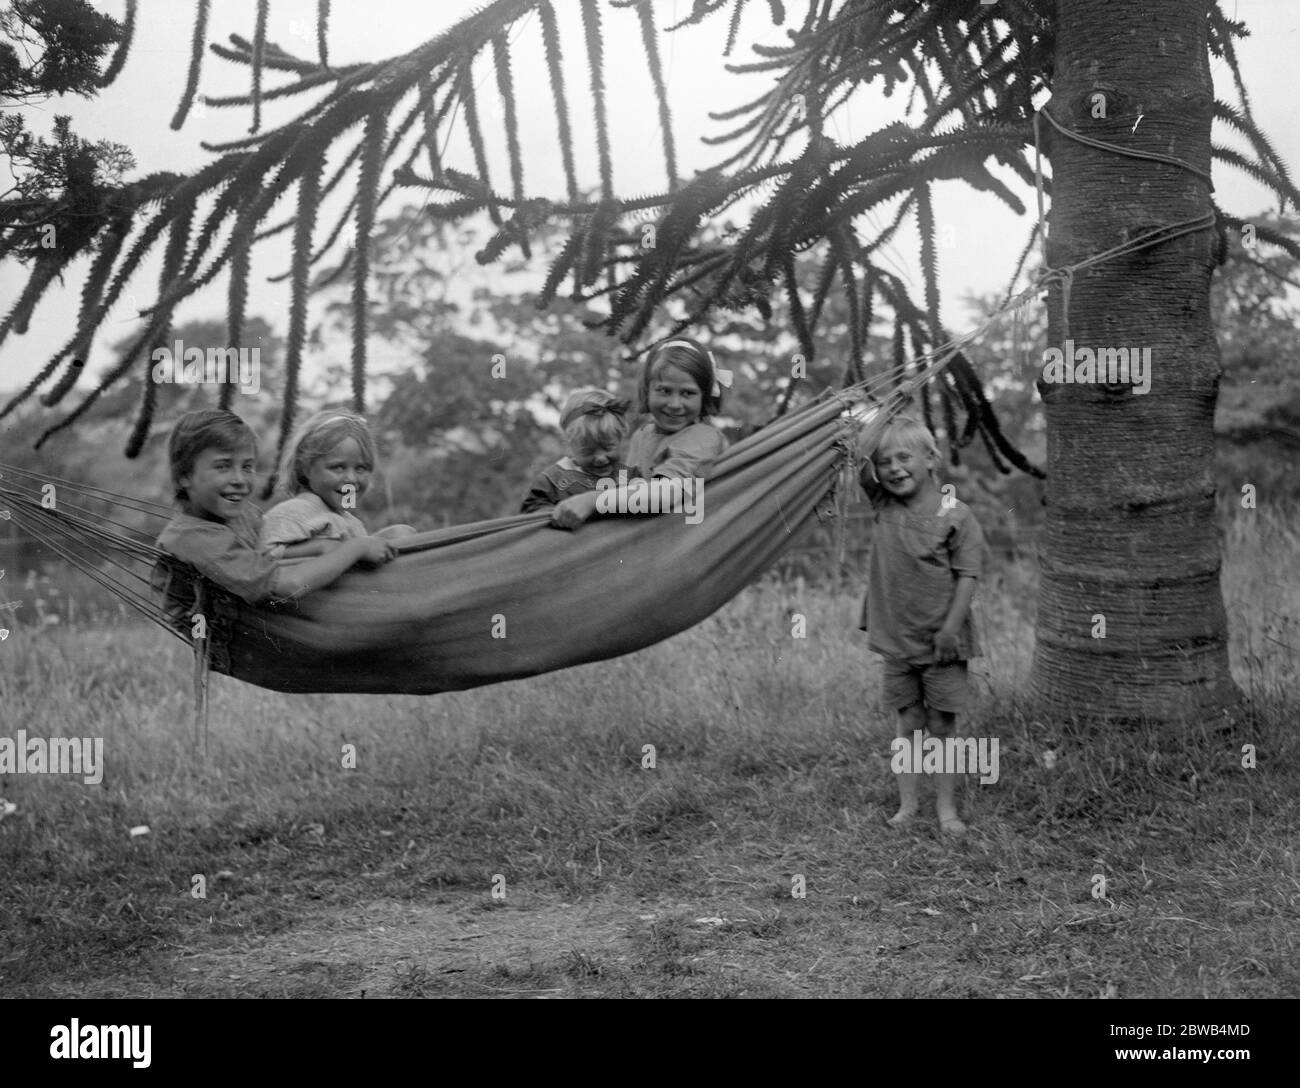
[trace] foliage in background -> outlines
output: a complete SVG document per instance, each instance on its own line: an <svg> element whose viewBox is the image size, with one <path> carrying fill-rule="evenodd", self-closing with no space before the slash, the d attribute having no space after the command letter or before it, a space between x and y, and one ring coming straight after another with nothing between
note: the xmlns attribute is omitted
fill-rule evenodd
<svg viewBox="0 0 1300 1088"><path fill-rule="evenodd" d="M1289 253L1244 246L1242 235L1231 237L1238 258L1215 279L1210 296L1222 354L1223 378L1220 387L1215 429L1218 440L1218 485L1221 492L1239 499L1244 484L1255 486L1259 502L1300 502L1300 326L1300 310L1288 288L1300 288L1300 261ZM1281 217L1260 215L1258 219L1293 237L1300 234L1300 225Z"/></svg>
<svg viewBox="0 0 1300 1088"><path fill-rule="evenodd" d="M15 0L0 11L0 58L0 99L16 102L35 102L53 95L70 94L92 97L109 81L112 69L102 74L99 67L110 47L122 40L124 30L118 22L85 0Z"/></svg>
<svg viewBox="0 0 1300 1088"><path fill-rule="evenodd" d="M24 334L35 302L74 258L95 253L110 261L121 245L122 211L138 197L138 190L123 180L137 165L128 147L106 140L91 142L73 133L68 116L55 114L49 138L32 133L20 113L0 110L0 154L5 160L13 183L0 193L0 257L33 264L29 285L0 326L0 340L11 330ZM91 98L115 76L126 56L120 48L104 73L99 69L108 51L125 37L122 26L84 0L16 0L0 11L0 105L34 106L61 94Z"/></svg>

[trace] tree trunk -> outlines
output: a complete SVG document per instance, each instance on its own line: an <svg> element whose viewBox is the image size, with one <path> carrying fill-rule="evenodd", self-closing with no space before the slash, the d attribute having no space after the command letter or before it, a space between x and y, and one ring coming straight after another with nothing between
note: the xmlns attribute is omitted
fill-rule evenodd
<svg viewBox="0 0 1300 1088"><path fill-rule="evenodd" d="M1229 706L1239 696L1229 674L1226 618L1220 586L1220 548L1215 522L1213 417L1220 372L1218 348L1210 321L1209 282L1216 263L1217 233L1208 228L1096 266L1074 277L1067 313L1061 288L1051 290L1048 342L1070 358L1069 348L1150 348L1150 392L1136 393L1134 384L1112 385L1039 383L1047 418L1048 486L1032 692L1050 714L1191 721ZM1206 11L1202 0L1060 0L1053 99L1047 107L1064 128L1129 149L1165 154L1209 172L1212 87L1208 61ZM1207 181L1175 165L1120 156L1064 137L1043 120L1053 171L1048 258L1053 268L1072 264L1158 226L1193 218L1212 211Z"/></svg>

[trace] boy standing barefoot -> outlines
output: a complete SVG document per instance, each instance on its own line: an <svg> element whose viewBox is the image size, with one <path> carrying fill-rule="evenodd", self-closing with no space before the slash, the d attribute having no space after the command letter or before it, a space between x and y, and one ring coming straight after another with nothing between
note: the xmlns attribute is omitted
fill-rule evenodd
<svg viewBox="0 0 1300 1088"><path fill-rule="evenodd" d="M883 699L888 708L898 713L897 735L911 744L914 730L940 738L951 736L956 716L969 702L966 660L979 654L970 617L970 607L983 559L983 534L970 509L954 497L941 494L935 474L940 457L933 435L920 421L901 415L888 423L873 448L867 447L860 480L876 512L862 627L870 632L869 648L884 657ZM955 808L955 773L936 773L936 806L941 832L958 835L967 831ZM888 822L895 827L908 823L918 812L920 774L899 774L900 809Z"/></svg>

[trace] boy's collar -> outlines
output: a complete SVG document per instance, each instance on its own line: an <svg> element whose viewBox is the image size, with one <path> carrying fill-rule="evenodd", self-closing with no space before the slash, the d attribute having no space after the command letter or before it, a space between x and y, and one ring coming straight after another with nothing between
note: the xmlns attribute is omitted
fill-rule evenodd
<svg viewBox="0 0 1300 1088"><path fill-rule="evenodd" d="M200 522L209 522L219 524L226 524L226 520L216 516L205 510L199 510L196 512L187 499L181 506L181 513L185 516Z"/></svg>

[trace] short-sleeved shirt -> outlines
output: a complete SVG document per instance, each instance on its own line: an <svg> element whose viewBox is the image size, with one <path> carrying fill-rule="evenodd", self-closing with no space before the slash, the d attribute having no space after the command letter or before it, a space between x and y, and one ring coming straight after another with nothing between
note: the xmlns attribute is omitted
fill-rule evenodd
<svg viewBox="0 0 1300 1088"><path fill-rule="evenodd" d="M633 474L648 479L656 477L681 478L707 478L714 462L727 449L727 441L717 429L706 423L695 423L671 434L660 431L653 421L639 428L630 439L627 455L628 464Z"/></svg>
<svg viewBox="0 0 1300 1088"><path fill-rule="evenodd" d="M554 506L572 496L598 490L602 478L582 470L570 457L566 457L539 473L530 485L521 505L521 513L528 513ZM620 461L613 467L612 476L616 480L620 471L627 471L628 466Z"/></svg>
<svg viewBox="0 0 1300 1088"><path fill-rule="evenodd" d="M358 517L346 511L334 511L317 495L310 491L305 491L278 504L266 513L262 529L262 543L282 551L284 546L302 543L317 539L344 541L368 535L364 525Z"/></svg>
<svg viewBox="0 0 1300 1088"><path fill-rule="evenodd" d="M935 663L933 640L948 616L959 576L980 577L984 554L983 534L970 508L960 501L942 502L934 512L921 513L889 495L872 479L870 466L863 466L862 483L875 507L875 523L861 627L869 632L869 647L887 658L919 665ZM980 655L969 609L958 635L958 661Z"/></svg>
<svg viewBox="0 0 1300 1088"><path fill-rule="evenodd" d="M227 521L210 520L181 513L170 521L158 538L158 547L223 589L251 604L261 603L271 598L278 567L276 559L261 542L262 513L250 504L238 516ZM156 565L151 577L152 586L160 597L167 620L174 627L187 628L196 603L195 591L192 578L164 559Z"/></svg>

